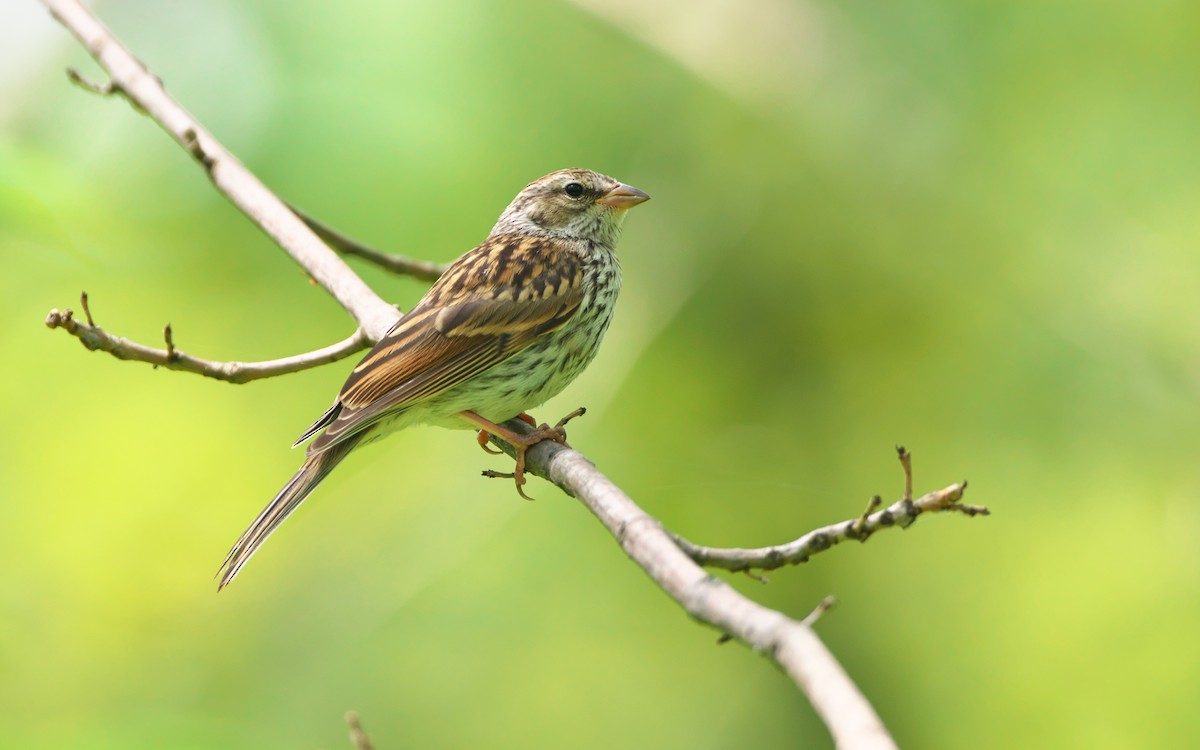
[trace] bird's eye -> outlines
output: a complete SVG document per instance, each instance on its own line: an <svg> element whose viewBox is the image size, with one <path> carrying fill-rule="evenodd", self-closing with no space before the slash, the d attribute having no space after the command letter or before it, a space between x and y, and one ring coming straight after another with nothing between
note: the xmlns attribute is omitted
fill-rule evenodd
<svg viewBox="0 0 1200 750"><path fill-rule="evenodd" d="M572 198L578 198L582 196L584 192L584 186L577 182L568 183L563 189L565 193Z"/></svg>

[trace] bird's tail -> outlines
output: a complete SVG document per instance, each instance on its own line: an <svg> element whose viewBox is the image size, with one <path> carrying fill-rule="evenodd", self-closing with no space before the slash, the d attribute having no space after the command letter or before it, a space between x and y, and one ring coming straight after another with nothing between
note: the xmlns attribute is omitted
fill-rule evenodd
<svg viewBox="0 0 1200 750"><path fill-rule="evenodd" d="M223 562L217 574L219 590L228 585L267 538L275 531L312 491L359 442L361 438L356 435L321 452L309 455L301 467L250 525L233 546Z"/></svg>

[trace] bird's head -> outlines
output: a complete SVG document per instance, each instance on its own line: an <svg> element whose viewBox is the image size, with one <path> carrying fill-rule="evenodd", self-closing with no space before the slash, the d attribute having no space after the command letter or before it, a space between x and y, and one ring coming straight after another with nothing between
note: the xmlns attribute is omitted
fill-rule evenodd
<svg viewBox="0 0 1200 750"><path fill-rule="evenodd" d="M530 234L599 242L610 245L615 244L627 210L649 199L646 193L599 173L584 169L566 169L551 173L527 185L507 207L493 229L492 234L509 233Z"/></svg>

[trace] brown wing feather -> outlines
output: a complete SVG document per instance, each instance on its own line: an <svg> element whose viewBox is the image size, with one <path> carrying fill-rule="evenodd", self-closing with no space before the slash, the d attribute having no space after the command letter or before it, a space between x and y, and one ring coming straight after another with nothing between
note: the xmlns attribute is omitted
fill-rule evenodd
<svg viewBox="0 0 1200 750"><path fill-rule="evenodd" d="M568 249L542 239L493 238L455 263L411 312L398 322L353 371L339 395L340 412L308 449L310 455L337 445L395 410L433 397L466 381L530 345L537 338L561 327L575 314L583 300L580 258Z"/></svg>

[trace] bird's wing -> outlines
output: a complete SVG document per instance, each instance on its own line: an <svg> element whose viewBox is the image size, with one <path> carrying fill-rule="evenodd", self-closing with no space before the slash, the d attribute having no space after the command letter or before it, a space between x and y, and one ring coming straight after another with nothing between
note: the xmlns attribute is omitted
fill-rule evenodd
<svg viewBox="0 0 1200 750"><path fill-rule="evenodd" d="M434 396L467 381L565 324L578 311L583 299L581 262L576 254L540 239L527 238L506 244L489 241L462 258L430 290L420 303L394 326L354 370L339 395L340 410L308 449L309 455L326 450L360 432L390 412Z"/></svg>

